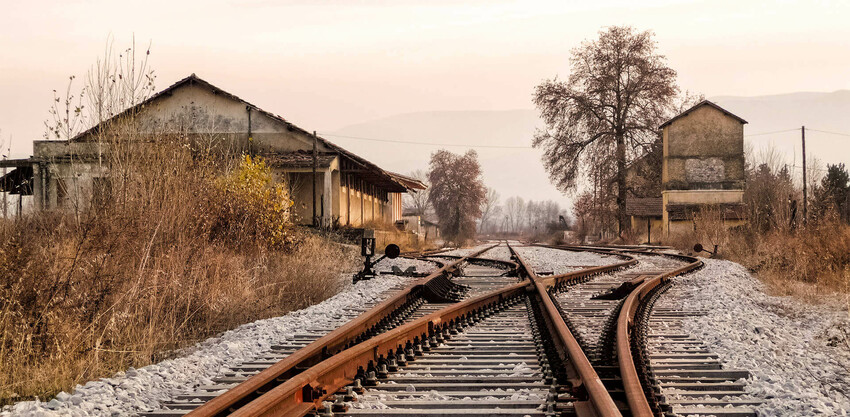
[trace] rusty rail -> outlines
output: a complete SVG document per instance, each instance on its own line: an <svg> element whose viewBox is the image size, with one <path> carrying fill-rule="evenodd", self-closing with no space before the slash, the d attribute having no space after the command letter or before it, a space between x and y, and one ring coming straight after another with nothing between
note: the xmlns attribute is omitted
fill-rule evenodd
<svg viewBox="0 0 850 417"><path fill-rule="evenodd" d="M692 271L701 267L703 263L699 258L682 255L667 255L691 262L690 263L674 270L660 274L646 280L627 296L618 317L616 342L619 368L627 400L632 416L639 417L652 417L654 414L647 399L645 389L642 385L632 353L633 329L634 318L639 306L650 293L657 287L673 277Z"/></svg>
<svg viewBox="0 0 850 417"><path fill-rule="evenodd" d="M299 374L235 411L231 416L249 416L302 415L321 405L322 401L343 387L353 382L359 367L364 366L370 361L377 362L391 351L407 344L419 337L430 337L436 332L440 332L468 319L472 315L476 315L500 302L525 293L527 282L520 282L470 300L458 303L409 323L383 333L338 354Z"/></svg>
<svg viewBox="0 0 850 417"><path fill-rule="evenodd" d="M205 417L226 415L244 405L296 375L301 369L311 367L331 356L333 352L345 350L348 345L355 343L360 335L370 330L385 317L415 297L414 292L454 269L468 258L477 256L498 245L492 245L444 265L429 275L413 283L398 294L384 301L342 326L336 329L222 394L214 398L186 415L193 417Z"/></svg>
<svg viewBox="0 0 850 417"><path fill-rule="evenodd" d="M637 262L634 258L626 261L611 265L591 268L541 279L517 252L509 246L511 250L521 267L529 277L550 319L555 332L569 359L570 363L575 370L578 378L570 381L574 389L585 390L587 397L587 401L576 401L575 406L576 413L580 416L596 416L601 417L622 416L615 402L567 325L554 303L547 288L560 282L584 278L590 275L616 270L633 264Z"/></svg>
<svg viewBox="0 0 850 417"><path fill-rule="evenodd" d="M626 298L617 318L616 347L621 378L631 415L637 417L652 417L654 414L646 396L646 389L641 383L634 357L632 353L634 320L638 309L647 296L657 287L665 283L673 277L692 271L701 267L703 263L699 258L685 255L658 253L622 246L610 248L597 246L537 245L568 250L583 250L624 256L628 253L672 257L689 263L676 269L643 280Z"/></svg>

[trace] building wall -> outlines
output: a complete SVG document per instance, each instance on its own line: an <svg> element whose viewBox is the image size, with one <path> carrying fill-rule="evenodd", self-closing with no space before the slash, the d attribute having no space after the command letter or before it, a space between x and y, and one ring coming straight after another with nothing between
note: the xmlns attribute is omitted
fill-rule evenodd
<svg viewBox="0 0 850 417"><path fill-rule="evenodd" d="M663 150L662 185L664 190L719 189L743 189L744 179L743 124L713 107L706 105L693 110L690 114L675 121L663 129Z"/></svg>
<svg viewBox="0 0 850 417"><path fill-rule="evenodd" d="M223 94L214 93L204 86L194 84L175 89L151 102L137 116L133 130L152 135L178 135L186 137L200 145L237 152L274 152L313 151L314 136L255 110L250 110L243 104ZM71 191L84 190L78 198L85 200L91 193L93 178L105 176L105 171L95 171L88 165L70 164L68 155L82 155L90 163L106 152L103 138L121 133L128 125L117 122L106 124L103 131L90 134L80 142L50 141L35 141L33 157L45 161L35 178L37 203L45 208L56 207L58 203L57 191L64 177ZM381 194L379 189L362 184L352 197L350 217L348 211L347 191L340 174L340 160L337 156L328 168L321 168L318 175L317 212L326 226L338 221L340 225L352 224L358 226L373 219L389 218L389 203L369 194ZM312 168L291 169L275 169L275 176L297 182L297 186L291 188L295 214L301 223L311 224L313 215ZM318 152L334 151L320 142L316 142ZM80 169L79 177L70 173ZM45 198L39 197L43 188Z"/></svg>
<svg viewBox="0 0 850 417"><path fill-rule="evenodd" d="M631 218L631 227L636 239L640 242L647 242L647 221L649 224L650 242L658 242L663 236L663 222L662 218L655 217L633 216Z"/></svg>
<svg viewBox="0 0 850 417"><path fill-rule="evenodd" d="M689 220L673 221L669 220L668 204L738 204L743 202L744 176L743 123L708 104L692 110L688 115L674 121L662 129L663 147L662 178L662 190L663 212L662 223L664 235L693 231L693 222ZM740 223L740 221L727 221L730 226Z"/></svg>

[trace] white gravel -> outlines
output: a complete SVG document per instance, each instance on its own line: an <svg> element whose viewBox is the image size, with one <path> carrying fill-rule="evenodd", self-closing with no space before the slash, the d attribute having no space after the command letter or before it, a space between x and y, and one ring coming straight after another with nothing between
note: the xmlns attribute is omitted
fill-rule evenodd
<svg viewBox="0 0 850 417"><path fill-rule="evenodd" d="M376 272L391 272L393 266L396 266L403 271L412 266L416 267L416 272L423 273L429 273L437 269L438 265L433 262L419 260L399 257L399 258L392 259L386 258L380 261L375 267Z"/></svg>
<svg viewBox="0 0 850 417"><path fill-rule="evenodd" d="M272 344L282 343L293 338L294 334L315 325L340 322L345 309L361 309L364 304L385 298L393 287L403 284L410 279L391 275L382 275L376 279L361 281L322 303L279 317L249 323L202 342L191 348L185 350L182 356L138 369L130 369L113 376L77 386L70 394L63 392L47 402L35 401L20 402L4 408L0 416L121 416L159 409L160 402L169 400L177 394L190 391L200 385L212 385L212 378L225 371L227 367L251 360L258 355L269 350ZM416 264L415 260L396 260L397 265L404 267ZM351 276L346 275L340 278L350 282Z"/></svg>
<svg viewBox="0 0 850 417"><path fill-rule="evenodd" d="M758 413L765 416L810 416L815 415L844 416L850 412L850 319L846 305L829 304L819 305L807 304L792 298L767 295L762 284L740 265L728 261L706 260L706 268L677 280L665 297L679 297L689 309L706 310L707 315L688 318L684 323L684 328L697 338L702 340L726 363L725 367L750 370L751 376L746 382L746 389L753 397L765 400Z"/></svg>
<svg viewBox="0 0 850 417"><path fill-rule="evenodd" d="M511 253L508 247L504 245L500 245L483 253L480 257L484 258L491 259L506 261L511 261Z"/></svg>
<svg viewBox="0 0 850 417"><path fill-rule="evenodd" d="M443 252L442 252L434 256L446 255L457 256L465 256L486 248L495 244L494 242L487 242L474 246L466 248L458 248Z"/></svg>
<svg viewBox="0 0 850 417"><path fill-rule="evenodd" d="M601 266L616 263L622 261L617 257L589 252L575 251L530 246L528 247L515 247L515 249L524 260L537 272L551 272L555 275L563 274L585 268L591 266Z"/></svg>

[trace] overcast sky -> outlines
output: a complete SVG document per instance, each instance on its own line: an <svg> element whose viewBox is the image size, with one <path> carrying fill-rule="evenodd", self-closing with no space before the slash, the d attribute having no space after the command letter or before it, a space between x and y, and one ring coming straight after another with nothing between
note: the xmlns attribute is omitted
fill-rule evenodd
<svg viewBox="0 0 850 417"><path fill-rule="evenodd" d="M330 131L352 124L401 113L436 110L499 110L531 108L531 89L544 78L568 75L568 51L606 26L626 24L656 32L660 51L667 56L682 88L708 96L725 95L747 96L802 91L834 91L850 87L850 1L678 1L674 0L516 1L485 0L477 1L348 0L316 1L227 0L126 2L65 0L52 2L0 0L0 136L4 140L13 135L13 156L30 155L32 139L40 139L54 89L64 89L69 75L82 76L103 50L107 36L112 35L118 47L129 44L132 34L142 47L151 41L151 62L157 73L157 91L193 72L211 82L309 130ZM427 139L463 141L452 137Z"/></svg>

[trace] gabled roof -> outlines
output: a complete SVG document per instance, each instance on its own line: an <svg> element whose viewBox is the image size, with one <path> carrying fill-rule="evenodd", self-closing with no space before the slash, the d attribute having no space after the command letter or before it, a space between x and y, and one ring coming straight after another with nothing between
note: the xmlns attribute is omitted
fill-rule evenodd
<svg viewBox="0 0 850 417"><path fill-rule="evenodd" d="M171 95L176 89L188 85L198 85L208 89L217 95L242 103L253 111L260 113L274 120L286 125L289 130L296 131L312 137L312 133L289 122L280 116L262 109L233 94L227 92L215 86L192 73L192 74L176 82L170 86L138 104L123 111L117 115L81 133L72 139L72 141L81 141L87 136L100 130L105 125L118 118L134 111L139 111L149 104L164 96ZM398 174L393 174L358 156L317 135L317 140L332 151L346 157L355 163L373 172L386 184L393 184L397 189L388 191L395 192L412 189L408 185L398 179Z"/></svg>
<svg viewBox="0 0 850 417"><path fill-rule="evenodd" d="M410 190L425 190L427 187L423 182L414 178L393 172L387 172L397 181L401 183L406 186Z"/></svg>
<svg viewBox="0 0 850 417"><path fill-rule="evenodd" d="M703 100L692 107L688 109L676 116L663 123L658 129L662 129L666 126L677 120L686 116L691 112L700 107L705 106L710 106L720 111L725 115L729 116L737 120L743 124L747 124L748 122L740 117L730 112L716 104L708 100Z"/></svg>
<svg viewBox="0 0 850 417"><path fill-rule="evenodd" d="M663 203L661 197L652 197L648 198L626 198L626 214L629 215L645 217L662 217L663 213Z"/></svg>

